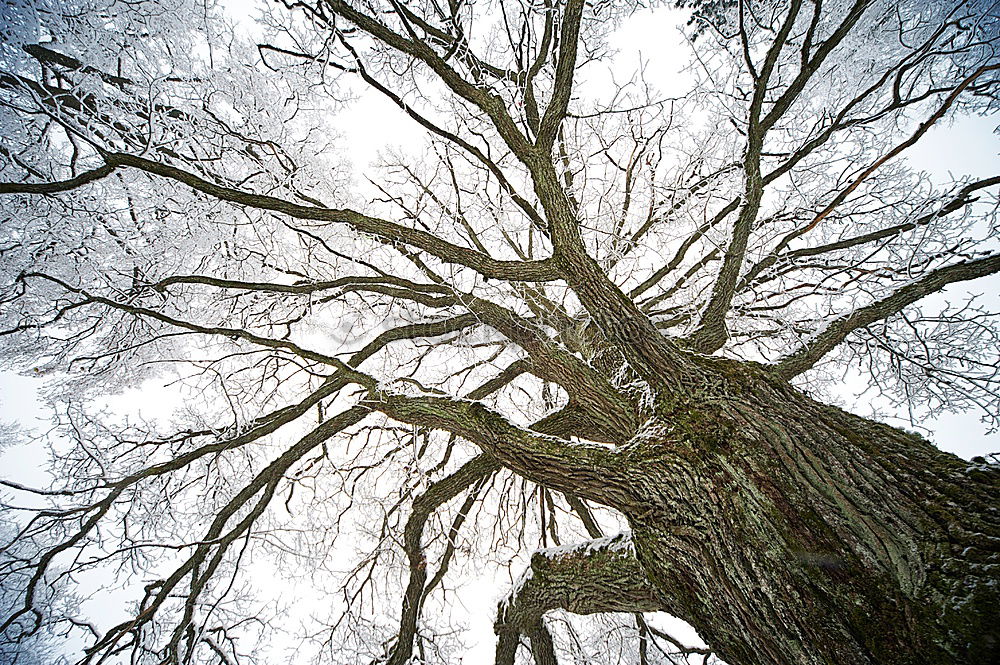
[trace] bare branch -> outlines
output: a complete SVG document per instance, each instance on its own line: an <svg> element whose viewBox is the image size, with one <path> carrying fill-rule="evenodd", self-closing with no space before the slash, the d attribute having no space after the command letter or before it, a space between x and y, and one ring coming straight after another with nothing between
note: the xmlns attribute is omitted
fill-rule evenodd
<svg viewBox="0 0 1000 665"><path fill-rule="evenodd" d="M801 349L775 364L776 373L787 380L809 369L825 355L843 341L854 331L898 313L907 306L931 294L939 291L949 284L983 277L1000 272L1000 254L964 262L937 269L895 292L832 323Z"/></svg>

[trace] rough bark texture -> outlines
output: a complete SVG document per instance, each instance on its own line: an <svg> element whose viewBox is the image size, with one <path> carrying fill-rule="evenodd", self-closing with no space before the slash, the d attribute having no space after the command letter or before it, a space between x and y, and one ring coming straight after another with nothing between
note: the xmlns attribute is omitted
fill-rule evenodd
<svg viewBox="0 0 1000 665"><path fill-rule="evenodd" d="M733 665L875 665L931 663L992 663L1000 657L1000 629L996 620L1000 594L1000 474L993 465L969 463L939 450L921 437L820 404L791 386L774 370L754 364L687 354L684 385L664 384L647 421L628 442L613 449L574 443L515 427L479 403L434 397L404 398L382 395L379 409L404 421L432 427L445 425L496 457L499 463L552 489L571 492L619 510L630 523L637 565L627 577L635 592L612 594L607 589L626 589L619 566L597 557L579 562L567 553L560 562L531 564L536 576L511 607L501 610L498 628L503 649L517 649L517 633L527 636L540 663L548 659L542 612L558 607L577 612L665 610L691 623L718 655ZM593 603L591 589L605 589L606 604ZM625 597L625 606L605 606Z"/></svg>
<svg viewBox="0 0 1000 665"><path fill-rule="evenodd" d="M753 366L718 361L719 384L713 389L664 406L628 446L621 483L632 502L618 506L632 523L637 557L655 586L669 599L671 612L693 624L719 655L731 664L991 663L1000 658L1000 583L1000 473L941 452L921 438L817 403Z"/></svg>
<svg viewBox="0 0 1000 665"><path fill-rule="evenodd" d="M495 630L498 636L496 665L513 664L519 634L528 636L536 665L557 664L551 637L544 625L543 616L546 611L559 608L578 614L655 611L668 608L659 591L650 582L635 554L630 537L623 533L613 537L595 539L578 548L544 550L533 554L529 569L507 599L500 603Z"/></svg>

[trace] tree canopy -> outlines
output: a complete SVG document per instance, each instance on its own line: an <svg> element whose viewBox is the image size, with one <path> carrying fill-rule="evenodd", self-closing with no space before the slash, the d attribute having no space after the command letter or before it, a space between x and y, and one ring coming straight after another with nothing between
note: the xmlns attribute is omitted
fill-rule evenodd
<svg viewBox="0 0 1000 665"><path fill-rule="evenodd" d="M976 298L926 305L947 286L1000 273L998 176L936 182L906 162L907 150L959 116L995 113L1000 92L1000 16L992 2L948 0L716 0L686 3L685 62L647 62L623 80L611 36L636 13L679 10L639 3L572 0L305 0L254 5L193 0L14 0L0 11L0 346L5 367L45 376L54 427L31 442L54 480L40 488L3 473L0 651L11 662L246 663L312 659L325 663L455 663L479 636L462 631L488 579L496 579L496 662L695 663L863 662L910 640L932 659L1000 649L982 629L1000 556L996 465L947 457L918 437L822 407L846 371L856 372L914 420L945 411L974 411L1000 425L999 313ZM419 148L383 154L375 165L353 163L339 113L374 95L392 105ZM938 635L910 639L902 628L877 646L859 627L877 604L856 589L883 586L895 609L951 599ZM936 578L941 528L971 567L957 583ZM709 648L686 646L667 632L659 611L681 617L698 629ZM646 70L682 70L689 89L668 98L647 82ZM784 627L786 646L745 636L758 619ZM721 610L765 594L770 610ZM906 608L907 631L939 620ZM116 600L113 620L94 615L103 594ZM141 418L161 400L172 402L170 417ZM787 477L765 466L789 452ZM932 476L959 489L931 492ZM802 592L782 597L771 578Z"/></svg>

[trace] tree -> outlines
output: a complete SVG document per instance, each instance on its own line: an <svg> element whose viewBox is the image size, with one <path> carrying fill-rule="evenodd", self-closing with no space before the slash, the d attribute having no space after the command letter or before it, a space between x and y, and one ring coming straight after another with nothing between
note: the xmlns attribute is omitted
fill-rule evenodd
<svg viewBox="0 0 1000 665"><path fill-rule="evenodd" d="M991 114L998 100L998 16L989 2L726 0L690 4L690 92L662 99L638 75L612 90L598 83L615 57L607 38L640 4L571 0L468 2L309 0L261 7L252 28L230 8L172 0L28 0L6 4L0 67L3 184L2 339L7 365L48 376L55 417L49 488L5 480L8 529L2 566L5 648L26 658L43 642L82 645L82 662L233 663L265 659L268 636L287 627L245 590L269 564L297 571L318 615L299 647L326 662L457 662L450 587L465 572L512 562L527 569L498 608L496 663L555 663L559 652L599 662L663 662L711 653L679 645L646 613L663 611L684 619L729 664L993 663L1000 655L1000 471L985 459L968 463L909 433L819 402L846 368L860 368L884 395L917 414L978 408L996 424L1000 413L997 315L977 302L927 304L945 286L999 273L995 177L936 185L906 164L906 149L958 114ZM421 156L390 156L362 180L342 158L335 113L363 90L387 99L425 143ZM172 382L183 397L171 420L124 417L108 396L155 380ZM121 621L91 623L83 594L99 569L142 587ZM334 576L350 545L359 550L348 572Z"/></svg>

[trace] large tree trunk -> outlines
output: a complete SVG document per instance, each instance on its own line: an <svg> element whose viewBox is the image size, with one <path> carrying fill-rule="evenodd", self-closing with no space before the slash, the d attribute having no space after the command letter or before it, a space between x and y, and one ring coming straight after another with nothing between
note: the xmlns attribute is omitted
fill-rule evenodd
<svg viewBox="0 0 1000 665"><path fill-rule="evenodd" d="M753 366L719 361L723 377L715 389L671 402L630 444L626 492L634 501L620 507L632 524L637 557L673 612L693 624L720 656L733 665L961 663L1000 663L1000 509L1000 473L940 451L920 437L817 403Z"/></svg>

